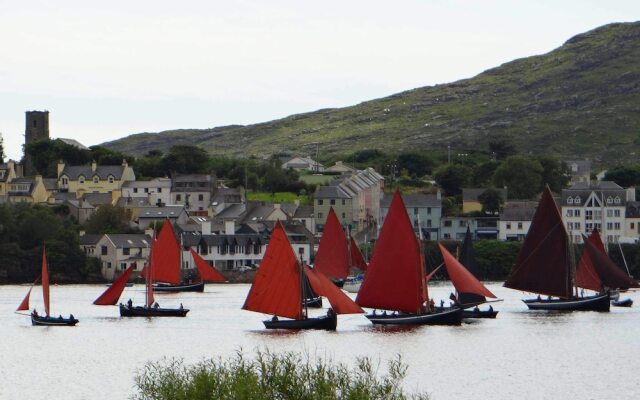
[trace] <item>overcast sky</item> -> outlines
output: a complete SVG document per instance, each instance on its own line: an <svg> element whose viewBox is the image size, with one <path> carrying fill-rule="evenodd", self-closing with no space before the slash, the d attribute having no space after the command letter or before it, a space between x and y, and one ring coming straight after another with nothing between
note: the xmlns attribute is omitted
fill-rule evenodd
<svg viewBox="0 0 640 400"><path fill-rule="evenodd" d="M467 78L514 59L549 52L574 35L611 22L640 20L640 1L560 1L489 1L424 0L420 1L158 1L68 1L0 1L0 127L7 156L19 160L24 139L24 111L29 110L50 110L50 136L74 138L88 146L141 132L153 132L177 128L206 128L231 124L249 124L328 107L340 107L414 88Z"/></svg>

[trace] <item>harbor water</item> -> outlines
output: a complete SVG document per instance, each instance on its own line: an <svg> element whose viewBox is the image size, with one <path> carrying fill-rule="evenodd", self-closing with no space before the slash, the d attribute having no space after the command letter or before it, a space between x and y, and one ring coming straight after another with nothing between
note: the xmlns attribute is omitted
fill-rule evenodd
<svg viewBox="0 0 640 400"><path fill-rule="evenodd" d="M360 357L371 357L384 373L387 360L400 356L409 367L405 385L407 390L426 392L434 399L574 399L635 398L637 391L637 374L640 369L640 294L623 292L622 297L630 297L636 302L632 308L612 308L610 313L583 312L565 313L529 312L521 301L526 294L503 288L500 283L490 283L487 287L505 301L492 304L500 312L496 320L471 320L460 326L427 326L398 329L374 327L363 315L338 316L338 331L273 332L265 330L261 321L269 316L240 310L250 285L208 284L204 293L158 294L156 298L161 306L178 307L181 303L191 310L186 318L120 318L116 306L95 306L90 303L106 288L99 285L51 286L52 315L73 313L81 322L75 327L33 327L28 316L13 313L29 287L14 285L0 287L0 399L127 399L135 392L134 375L149 361L158 361L165 357L195 362L208 358L226 357L240 350L249 356L258 349L275 352L295 351L352 364ZM430 285L430 295L437 300L445 299L447 304L451 286L444 282ZM131 297L136 304L143 302L143 284L125 289L122 302ZM31 294L31 307L43 311L39 285Z"/></svg>

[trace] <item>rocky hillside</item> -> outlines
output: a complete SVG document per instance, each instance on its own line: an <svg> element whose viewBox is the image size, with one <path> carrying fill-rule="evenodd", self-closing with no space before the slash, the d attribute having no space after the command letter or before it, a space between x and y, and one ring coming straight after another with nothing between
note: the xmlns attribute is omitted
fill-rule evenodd
<svg viewBox="0 0 640 400"><path fill-rule="evenodd" d="M516 60L484 72L472 78L452 83L419 88L344 108L320 110L263 123L245 126L229 126L203 130L181 130L138 134L104 144L105 147L136 155L143 154L152 149L166 150L175 143L196 144L215 154L264 155L285 150L297 152L310 142L319 142L320 152L346 153L363 149L377 148L387 151L442 148L469 149L486 148L487 140L494 137L507 138L523 153L548 153L570 158L587 157L605 165L637 158L640 145L640 22L607 25L571 38L561 47L546 54Z"/></svg>

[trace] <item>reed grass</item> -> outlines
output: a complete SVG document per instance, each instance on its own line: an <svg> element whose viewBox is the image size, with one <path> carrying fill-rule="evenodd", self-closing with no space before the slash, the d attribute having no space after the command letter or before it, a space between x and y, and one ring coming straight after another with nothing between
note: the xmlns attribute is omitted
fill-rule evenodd
<svg viewBox="0 0 640 400"><path fill-rule="evenodd" d="M406 394L401 384L406 375L407 367L399 357L388 362L386 375L378 375L378 367L367 357L358 358L354 367L320 358L313 358L292 352L277 354L266 351L258 351L255 358L247 358L241 350L230 358L209 359L190 365L179 359L166 359L148 363L136 374L135 381L137 392L133 398L137 400L241 400L245 399L258 400L328 400L335 399L364 400L382 400L429 399L427 394Z"/></svg>

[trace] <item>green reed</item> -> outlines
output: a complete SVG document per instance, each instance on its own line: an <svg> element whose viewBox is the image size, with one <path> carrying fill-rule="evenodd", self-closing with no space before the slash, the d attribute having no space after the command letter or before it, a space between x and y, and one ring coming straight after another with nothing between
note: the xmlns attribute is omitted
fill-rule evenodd
<svg viewBox="0 0 640 400"><path fill-rule="evenodd" d="M241 400L245 399L258 400L321 400L341 399L358 400L362 399L379 400L429 399L427 394L407 394L400 385L406 375L407 367L399 357L388 362L386 374L379 376L377 368L368 357L358 358L354 367L320 358L313 358L292 352L277 354L266 351L258 351L255 358L247 358L240 350L230 359L221 358L205 360L189 366L179 359L165 359L155 362L150 362L135 376L136 394L132 397L137 400Z"/></svg>

